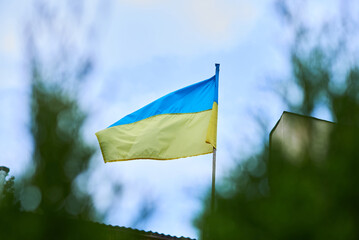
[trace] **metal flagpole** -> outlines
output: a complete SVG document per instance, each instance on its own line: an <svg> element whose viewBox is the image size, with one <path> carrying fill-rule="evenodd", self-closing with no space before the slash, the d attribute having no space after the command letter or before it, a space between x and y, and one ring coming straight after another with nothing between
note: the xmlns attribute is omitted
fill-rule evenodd
<svg viewBox="0 0 359 240"><path fill-rule="evenodd" d="M213 151L212 172L212 185L211 198L210 215L214 216L215 210L215 182L216 164L216 149L217 148L213 147ZM209 233L210 225L206 225L205 224L204 229L202 232L202 239L210 239ZM215 78L217 86L216 86L218 90L218 86L219 68L220 64L216 63L215 65L216 67L216 71Z"/></svg>
<svg viewBox="0 0 359 240"><path fill-rule="evenodd" d="M211 201L211 213L214 214L215 206L215 182L216 164L216 149L217 148L213 147L213 153L212 170L212 184ZM215 65L216 69L216 73L215 75L217 87L218 90L218 86L219 70L220 64L216 63Z"/></svg>
<svg viewBox="0 0 359 240"><path fill-rule="evenodd" d="M212 214L214 213L215 203L215 180L216 164L216 148L213 148L213 154L212 171L212 184L211 201L211 210Z"/></svg>

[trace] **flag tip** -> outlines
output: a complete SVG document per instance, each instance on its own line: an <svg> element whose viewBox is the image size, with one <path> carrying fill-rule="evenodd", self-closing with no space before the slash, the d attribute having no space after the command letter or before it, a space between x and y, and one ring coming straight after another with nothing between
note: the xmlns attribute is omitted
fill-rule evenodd
<svg viewBox="0 0 359 240"><path fill-rule="evenodd" d="M217 72L219 72L220 64L219 63L215 63L216 71Z"/></svg>

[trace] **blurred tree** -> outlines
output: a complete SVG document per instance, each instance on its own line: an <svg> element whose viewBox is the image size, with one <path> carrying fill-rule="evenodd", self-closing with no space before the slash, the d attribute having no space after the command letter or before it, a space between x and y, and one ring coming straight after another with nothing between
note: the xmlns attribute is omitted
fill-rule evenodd
<svg viewBox="0 0 359 240"><path fill-rule="evenodd" d="M16 200L14 186L15 177L13 176L12 175L9 179L5 180L3 192L1 197L0 195L0 210L5 210L5 209L10 212L15 210L19 209L19 202L17 198Z"/></svg>
<svg viewBox="0 0 359 240"><path fill-rule="evenodd" d="M295 164L280 152L265 145L257 155L242 162L223 183L218 192L215 211L211 212L208 204L205 205L204 211L198 218L195 224L201 231L204 239L349 239L359 239L359 189L357 185L359 177L356 173L359 169L357 145L356 138L359 134L359 68L351 59L355 59L355 54L347 34L348 23L354 21L347 12L351 7L345 8L339 17L324 24L319 33L306 26L296 13L300 9L305 9L305 4L291 1L278 1L278 8L294 31L294 42L291 51L291 60L294 85L301 93L301 101L294 102L287 98L290 110L310 116L319 108L327 109L336 123L329 138L329 145L326 159L320 162L309 152L303 155L299 163Z"/></svg>
<svg viewBox="0 0 359 240"><path fill-rule="evenodd" d="M75 180L87 170L89 162L95 150L83 141L82 134L82 129L86 116L79 106L76 95L80 84L88 77L93 65L88 49L82 47L87 45L84 40L89 27L81 26L83 20L81 16L84 7L81 1L70 1L64 4L56 4L43 1L36 1L34 6L35 14L27 27L26 32L28 39L27 45L29 57L29 71L31 78L31 133L33 137L34 147L33 158L36 169L29 182L29 193L39 196L27 202L22 201L22 205L25 209L47 213L54 213L62 215L67 214L89 218L91 214L91 201L85 189L81 189ZM73 23L78 23L75 29ZM70 33L76 31L80 33Z"/></svg>
<svg viewBox="0 0 359 240"><path fill-rule="evenodd" d="M91 203L90 198L84 189L80 189L75 180L82 173L87 170L89 162L95 150L84 142L81 135L82 126L86 116L81 110L75 100L61 90L61 86L52 86L42 80L35 67L34 69L32 92L32 132L34 143L34 154L33 158L36 165L35 173L31 179L31 186L37 188L41 194L39 196L38 206L28 205L29 210L37 210L46 213L68 214L76 216L80 216L88 219L90 217ZM35 204L38 202L34 202L30 204Z"/></svg>
<svg viewBox="0 0 359 240"><path fill-rule="evenodd" d="M86 183L86 174L94 149L83 140L82 133L82 127L87 116L81 109L76 96L80 85L87 78L93 67L89 41L85 41L88 37L87 31L92 32L86 26L88 19L82 17L84 2L80 1L70 1L58 4L41 1L34 1L34 14L25 29L27 43L31 96L31 133L34 147L33 154L34 171L30 171L28 177L20 184L19 193L14 195L13 190L8 191L6 204L1 204L1 236L5 236L9 239L68 239L95 238L96 234L90 229L83 228L75 222L67 220L73 218L78 219L93 220L99 217L92 204L92 199L86 190L86 186L79 184L79 177ZM14 207L9 209L9 203Z"/></svg>

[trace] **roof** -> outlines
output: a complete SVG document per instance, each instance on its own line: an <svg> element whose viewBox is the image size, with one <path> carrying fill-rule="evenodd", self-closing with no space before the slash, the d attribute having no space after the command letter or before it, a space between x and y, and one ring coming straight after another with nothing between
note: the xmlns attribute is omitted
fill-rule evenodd
<svg viewBox="0 0 359 240"><path fill-rule="evenodd" d="M315 120L328 123L332 124L336 124L333 122L317 118L310 116L300 114L286 111L283 111L283 112L280 118L272 129L270 133L270 137L271 137L274 131L277 127L283 116L284 115L286 114L295 116L311 120Z"/></svg>
<svg viewBox="0 0 359 240"><path fill-rule="evenodd" d="M330 135L335 123L312 117L284 111L280 118L270 133L269 140L270 156L273 150L281 154L288 160L296 164L302 161L308 154L317 161L320 161L326 158L327 151L330 143L329 144Z"/></svg>
<svg viewBox="0 0 359 240"><path fill-rule="evenodd" d="M8 226L6 227L0 224L3 228L2 234L9 236L8 239L39 239L44 237L47 238L49 233L54 234L60 239L82 239L121 240L195 240L190 238L173 236L151 231L145 231L126 227L114 226L68 216L60 216L55 213L44 214L29 212L7 212L7 221L1 223ZM19 228L19 225L24 226Z"/></svg>
<svg viewBox="0 0 359 240"><path fill-rule="evenodd" d="M92 223L100 225L100 226L108 231L114 231L120 233L118 234L124 233L128 234L130 233L138 235L140 235L146 239L154 239L165 240L169 239L173 240L177 239L182 240L196 240L191 238L180 236L182 237L179 237L168 235L161 233L149 231L140 230L132 228L124 227L109 225L101 223L95 222L90 222Z"/></svg>

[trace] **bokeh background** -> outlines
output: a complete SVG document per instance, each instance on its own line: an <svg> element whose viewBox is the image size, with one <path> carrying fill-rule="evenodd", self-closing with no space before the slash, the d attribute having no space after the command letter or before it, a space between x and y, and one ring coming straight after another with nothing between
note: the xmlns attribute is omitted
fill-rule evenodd
<svg viewBox="0 0 359 240"><path fill-rule="evenodd" d="M162 0L48 1L37 0L0 1L0 120L0 165L10 167L10 176L15 176L14 191L16 206L23 211L49 212L80 217L110 224L154 231L179 236L198 238L206 220L206 203L211 184L211 155L168 161L150 161L142 160L104 164L94 133L105 128L129 113L170 92L213 76L215 71L214 63L221 63L220 74L217 167L218 193L233 197L237 194L228 194L229 181L239 182L240 168L254 157L266 155L269 133L285 110L338 122L342 113L355 111L355 104L345 111L338 112L338 104L348 106L347 102L339 103L333 100L345 95L356 102L356 62L358 58L358 20L359 5L353 1L329 0L325 1L245 0L198 0L166 1Z"/></svg>

